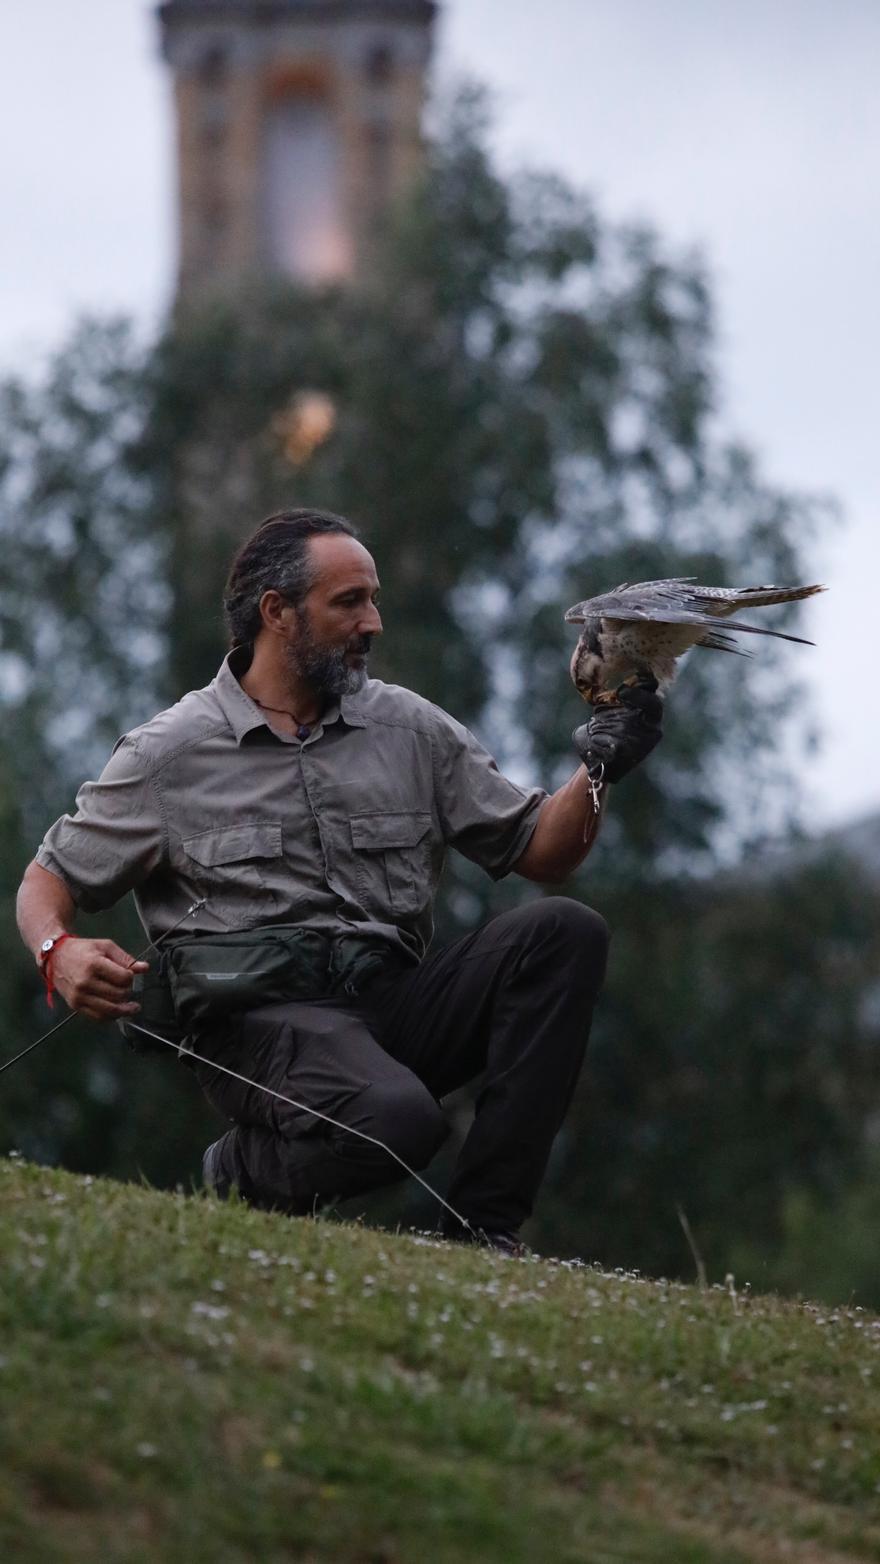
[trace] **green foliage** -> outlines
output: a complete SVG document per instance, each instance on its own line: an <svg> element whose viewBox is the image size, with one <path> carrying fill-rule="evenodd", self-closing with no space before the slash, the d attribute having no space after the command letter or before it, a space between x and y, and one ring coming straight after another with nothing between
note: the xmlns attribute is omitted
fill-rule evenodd
<svg viewBox="0 0 880 1564"><path fill-rule="evenodd" d="M0 690L7 742L3 761L24 822L34 831L82 777L82 764L99 765L121 730L150 711L165 648L162 632L169 594L161 540L147 522L154 489L139 469L137 453L146 414L144 387L145 350L135 345L129 326L119 322L86 322L52 360L41 382L8 381L0 387L0 526L5 568L0 590Z"/></svg>
<svg viewBox="0 0 880 1564"><path fill-rule="evenodd" d="M842 1188L836 1187L830 1192L792 1182L779 1203L778 1239L770 1251L744 1234L731 1249L729 1261L739 1275L751 1275L761 1287L770 1286L793 1295L809 1295L833 1305L845 1300L866 1300L870 1305L880 1298L880 1259L873 1239L880 1216L880 1168L874 1144L860 1157L858 1170ZM875 1134L874 1122L868 1128Z"/></svg>
<svg viewBox="0 0 880 1564"><path fill-rule="evenodd" d="M869 1261L856 1267L830 1263L817 1238L812 1271L804 1229L786 1261L794 1198L824 1211L829 1224L842 1201L849 1211L873 1168L869 1150L876 1125L878 1017L873 1002L880 945L880 893L852 862L791 852L774 872L770 863L716 883L657 885L641 898L619 896L607 910L615 930L614 979L598 1012L595 1046L576 1107L560 1139L542 1217L542 1239L557 1252L575 1251L657 1272L686 1271L688 1252L675 1210L683 1207L714 1278L734 1268L766 1286L811 1288L811 1276L840 1301L857 1291L859 1303L880 1305L880 1271Z"/></svg>
<svg viewBox="0 0 880 1564"><path fill-rule="evenodd" d="M283 1218L0 1162L0 1236L5 1262L0 1311L0 1547L22 1564L47 1560L167 1561L331 1559L337 1564L429 1558L439 1564L529 1564L537 1558L724 1564L764 1558L875 1557L880 1451L876 1407L880 1320L848 1308L833 1314L719 1287L708 1291L545 1262L520 1261L350 1226Z"/></svg>

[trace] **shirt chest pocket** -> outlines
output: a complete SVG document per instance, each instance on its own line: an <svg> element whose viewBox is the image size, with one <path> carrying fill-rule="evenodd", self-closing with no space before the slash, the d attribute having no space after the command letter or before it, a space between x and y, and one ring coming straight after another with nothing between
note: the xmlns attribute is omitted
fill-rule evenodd
<svg viewBox="0 0 880 1564"><path fill-rule="evenodd" d="M360 813L350 817L351 838L360 895L365 906L379 912L413 913L422 910L432 897L430 847L431 813L426 811L411 812L378 812Z"/></svg>
<svg viewBox="0 0 880 1564"><path fill-rule="evenodd" d="M278 911L279 899L272 885L282 854L282 828L280 822L260 821L210 829L182 840L182 847L195 879L203 887L212 913L235 926L257 924Z"/></svg>

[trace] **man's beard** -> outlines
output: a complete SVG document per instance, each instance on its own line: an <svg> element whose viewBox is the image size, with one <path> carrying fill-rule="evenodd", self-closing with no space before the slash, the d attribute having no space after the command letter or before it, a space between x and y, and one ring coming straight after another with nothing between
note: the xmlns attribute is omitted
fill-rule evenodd
<svg viewBox="0 0 880 1564"><path fill-rule="evenodd" d="M297 615L299 635L295 644L288 643L286 650L289 666L298 681L306 681L320 696L333 697L355 694L361 690L367 678L366 665L356 669L347 665L346 656L354 652L366 659L370 651L371 636L358 636L341 648L322 646L315 641L310 620L306 611L300 610Z"/></svg>

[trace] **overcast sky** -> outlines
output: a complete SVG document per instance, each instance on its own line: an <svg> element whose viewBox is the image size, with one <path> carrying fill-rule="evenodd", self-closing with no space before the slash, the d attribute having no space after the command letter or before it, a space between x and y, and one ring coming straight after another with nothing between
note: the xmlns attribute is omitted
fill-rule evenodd
<svg viewBox="0 0 880 1564"><path fill-rule="evenodd" d="M824 720L825 750L814 777L814 822L820 827L880 808L875 718L878 701L869 649L880 563L880 465L877 460L880 248L880 4L875 0L598 0L447 0L436 62L441 82L464 72L486 81L496 94L496 146L505 166L554 167L594 193L609 216L649 219L675 244L702 247L714 276L725 428L758 449L766 473L777 485L833 493L844 508L846 527L816 540L805 552L808 575L834 588L810 609L807 630L820 644L799 654ZM0 176L6 235L0 308L0 366L21 366L57 341L80 310L132 312L151 324L168 302L174 263L172 127L168 82L158 56L152 7L143 0L7 0L0 22L0 134L5 153Z"/></svg>

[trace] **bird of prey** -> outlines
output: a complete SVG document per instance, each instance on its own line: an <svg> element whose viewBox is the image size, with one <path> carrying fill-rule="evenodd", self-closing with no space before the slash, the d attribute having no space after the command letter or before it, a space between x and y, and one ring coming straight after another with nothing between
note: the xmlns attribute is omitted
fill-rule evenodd
<svg viewBox="0 0 880 1564"><path fill-rule="evenodd" d="M804 639L731 618L739 610L801 600L826 589L822 586L722 588L697 585L694 578L682 577L624 585L575 605L566 612L564 621L583 625L571 662L571 676L581 696L592 703L613 700L615 687L629 674L652 675L664 690L675 678L677 659L694 646L744 655L729 631L772 636L809 645ZM726 620L728 630L717 629L718 619Z"/></svg>

